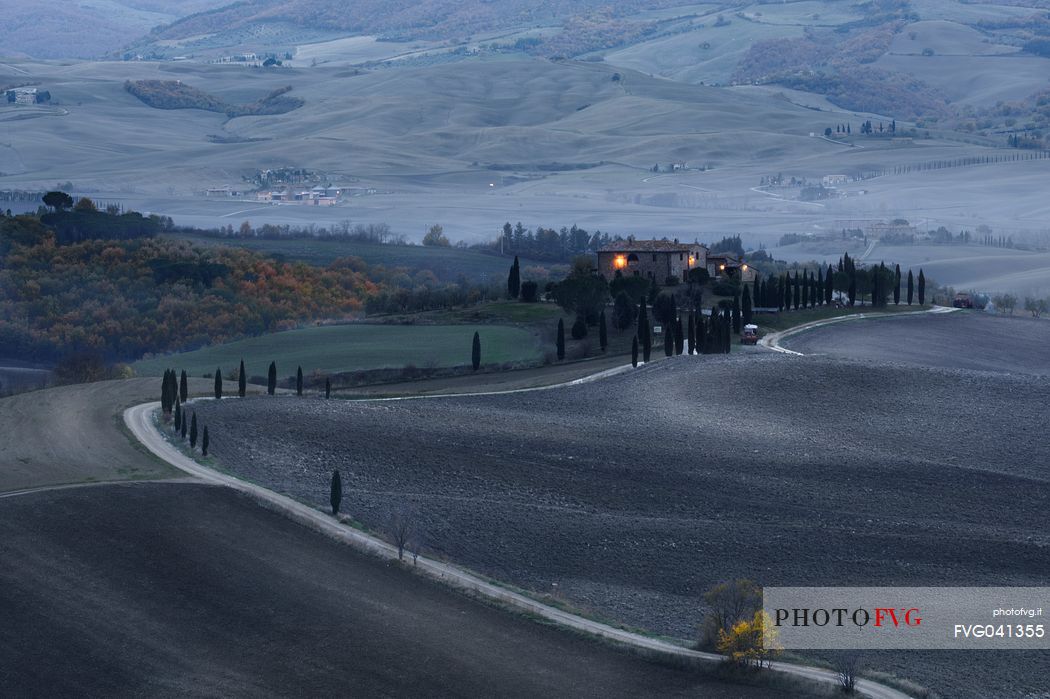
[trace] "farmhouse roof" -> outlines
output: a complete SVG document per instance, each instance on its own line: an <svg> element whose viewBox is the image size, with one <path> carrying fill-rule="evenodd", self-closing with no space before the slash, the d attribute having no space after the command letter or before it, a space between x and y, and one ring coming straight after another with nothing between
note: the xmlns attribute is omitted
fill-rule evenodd
<svg viewBox="0 0 1050 699"><path fill-rule="evenodd" d="M610 243L602 247L598 252L686 252L700 246L696 244L686 244L673 241L661 240L628 240Z"/></svg>

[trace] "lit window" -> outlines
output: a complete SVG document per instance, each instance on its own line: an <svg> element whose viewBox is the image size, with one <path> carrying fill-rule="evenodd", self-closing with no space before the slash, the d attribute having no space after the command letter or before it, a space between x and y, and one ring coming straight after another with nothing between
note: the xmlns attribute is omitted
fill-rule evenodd
<svg viewBox="0 0 1050 699"><path fill-rule="evenodd" d="M691 255L690 255L688 259L688 263L691 267L695 262L695 257Z"/></svg>
<svg viewBox="0 0 1050 699"><path fill-rule="evenodd" d="M627 258L623 255L616 255L613 262L614 268L619 269L626 268L627 264Z"/></svg>

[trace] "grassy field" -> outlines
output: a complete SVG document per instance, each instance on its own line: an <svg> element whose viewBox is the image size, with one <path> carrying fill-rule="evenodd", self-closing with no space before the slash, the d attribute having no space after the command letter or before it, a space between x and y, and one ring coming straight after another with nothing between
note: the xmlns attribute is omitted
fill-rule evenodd
<svg viewBox="0 0 1050 699"><path fill-rule="evenodd" d="M231 374L243 357L248 376L265 376L269 361L276 361L280 378L294 375L297 366L301 366L305 374L315 371L330 373L386 368L399 368L411 364L421 368L463 366L471 361L471 339L475 331L480 332L483 364L537 361L541 355L537 339L529 332L519 328L491 325L423 326L356 324L313 327L262 336L188 352L139 361L132 365L138 375L161 375L166 368L184 369L192 376L212 375L219 366L226 376Z"/></svg>
<svg viewBox="0 0 1050 699"><path fill-rule="evenodd" d="M338 258L351 256L360 258L370 265L383 265L389 267L406 267L413 271L430 270L443 280L454 281L461 276L473 281L501 282L505 280L512 261L511 257L501 257L473 250L450 247L426 247L419 245L386 245L346 240L316 239L222 239L190 234L176 234L177 238L187 240L199 245L225 245L244 248L285 259L301 261L316 265L326 265ZM549 266L549 264L524 259L519 261L522 266Z"/></svg>
<svg viewBox="0 0 1050 699"><path fill-rule="evenodd" d="M761 333L782 331L806 323L862 313L874 312L881 313L901 313L921 310L925 307L917 305L908 306L902 301L901 305L897 306L891 303L884 308L874 309L870 306L858 306L844 308L824 307L771 314L764 314L756 315L754 322L759 326Z"/></svg>

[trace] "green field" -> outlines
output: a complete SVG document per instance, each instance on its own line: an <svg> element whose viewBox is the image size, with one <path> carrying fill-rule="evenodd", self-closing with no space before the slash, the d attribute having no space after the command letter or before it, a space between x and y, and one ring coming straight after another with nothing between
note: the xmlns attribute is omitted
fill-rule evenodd
<svg viewBox="0 0 1050 699"><path fill-rule="evenodd" d="M383 265L389 267L404 267L413 271L430 270L440 279L453 282L462 276L472 281L505 282L513 258L484 253L479 251L452 247L427 247L419 245L390 245L344 240L318 239L224 239L188 234L177 234L173 236L202 246L221 245L243 248L291 261L301 261L315 265L326 265L339 258L351 256L360 258L370 265ZM523 259L519 262L523 266L541 265L549 268L550 264Z"/></svg>
<svg viewBox="0 0 1050 699"><path fill-rule="evenodd" d="M753 322L758 325L762 333L781 331L806 323L839 317L865 313L901 313L921 311L928 307L917 305L909 306L903 302L899 305L894 305L891 300L886 307L878 308L873 308L869 305L839 308L828 306L770 314L755 314Z"/></svg>
<svg viewBox="0 0 1050 699"><path fill-rule="evenodd" d="M537 339L527 331L511 327L491 325L383 325L355 324L306 328L262 336L188 352L139 361L132 365L137 375L161 375L166 368L184 369L192 376L211 374L220 366L225 376L233 375L240 360L245 359L247 376L265 376L270 361L276 361L280 378L293 376L299 365L307 375L314 371L330 373L386 368L400 368L410 364L420 368L464 366L470 364L472 336L475 331L480 332L483 364L537 361L541 355Z"/></svg>

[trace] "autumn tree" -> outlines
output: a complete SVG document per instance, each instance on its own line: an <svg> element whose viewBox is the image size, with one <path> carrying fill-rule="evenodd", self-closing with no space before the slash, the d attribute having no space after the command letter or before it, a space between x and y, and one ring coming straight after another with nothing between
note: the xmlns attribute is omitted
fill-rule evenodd
<svg viewBox="0 0 1050 699"><path fill-rule="evenodd" d="M425 235L422 242L423 246L444 247L450 247L450 240L443 234L443 227L439 224L433 224Z"/></svg>
<svg viewBox="0 0 1050 699"><path fill-rule="evenodd" d="M704 600L709 611L705 617L701 626L700 647L711 650L715 649L722 634L730 631L738 622L752 619L755 612L762 608L762 590L750 580L741 578L736 580L719 583L704 594Z"/></svg>

